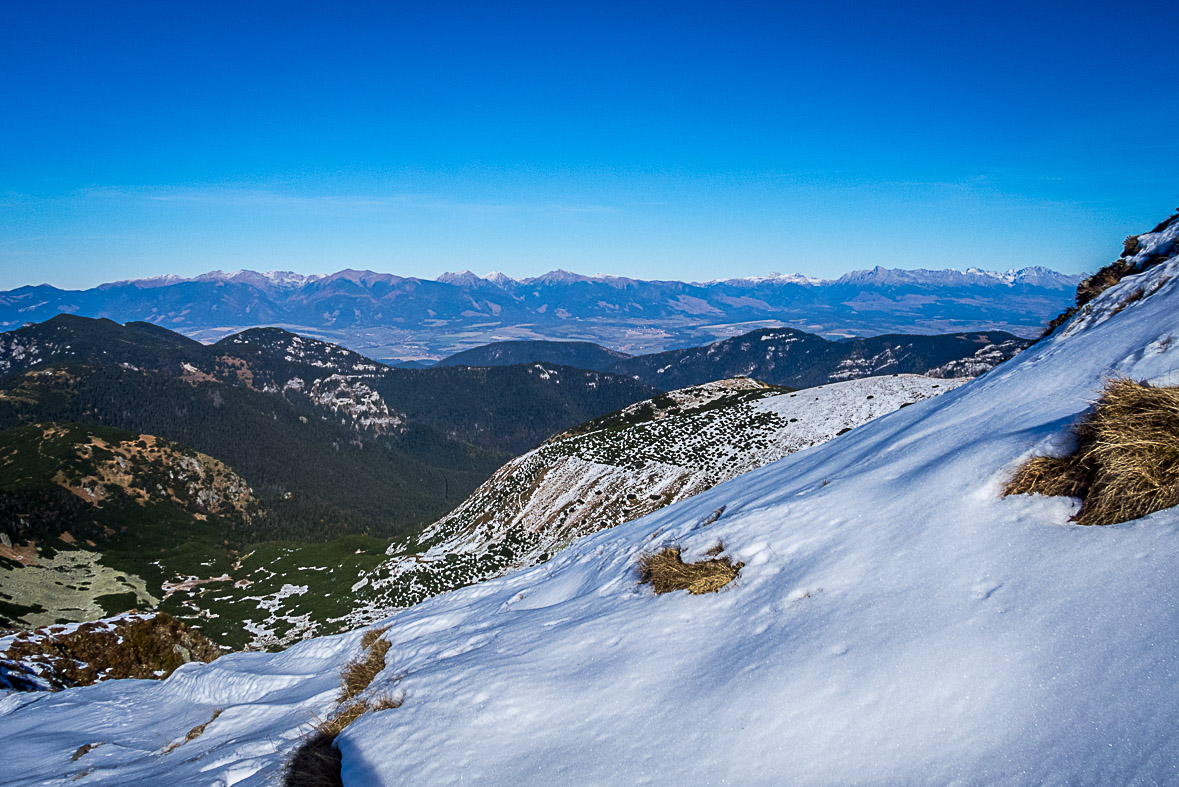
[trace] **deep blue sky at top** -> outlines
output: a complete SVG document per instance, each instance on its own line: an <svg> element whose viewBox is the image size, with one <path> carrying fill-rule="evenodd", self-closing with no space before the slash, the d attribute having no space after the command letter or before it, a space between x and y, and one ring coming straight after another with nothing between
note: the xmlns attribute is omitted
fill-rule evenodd
<svg viewBox="0 0 1179 787"><path fill-rule="evenodd" d="M339 3L89 2L4 2L0 18L0 289L41 282L76 288L119 278L243 268L328 272L350 266L428 277L463 268L530 276L556 267L642 277L699 279L796 271L827 277L869 266L1006 268L1040 264L1068 271L1090 270L1116 256L1122 235L1147 229L1179 205L1179 59L1174 56L1179 3L791 3Z"/></svg>

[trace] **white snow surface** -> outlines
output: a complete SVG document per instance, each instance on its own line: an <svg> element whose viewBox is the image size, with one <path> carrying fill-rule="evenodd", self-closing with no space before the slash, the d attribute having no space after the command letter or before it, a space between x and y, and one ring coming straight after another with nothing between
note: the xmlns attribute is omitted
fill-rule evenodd
<svg viewBox="0 0 1179 787"><path fill-rule="evenodd" d="M696 784L871 783L1042 784L1173 783L1179 780L1179 511L1169 510L1114 527L1082 527L1068 523L1077 501L1036 496L1000 497L1002 485L1023 458L1067 447L1068 426L1093 400L1110 374L1178 384L1179 263L1172 259L1102 294L1080 328L1055 335L956 391L896 411L810 451L793 455L641 519L583 538L543 565L435 598L390 618L388 666L368 691L405 693L402 707L362 717L339 736L345 784ZM302 723L330 711L341 665L359 651L359 632L304 642L278 654L234 654L208 665L185 665L164 683L119 681L54 694L10 695L0 701L0 733L10 782L85 784L262 784L275 776ZM655 594L637 582L636 560L645 552L675 543L692 560L719 541L745 565L736 581L715 595ZM220 707L227 710L197 738L164 755L161 750ZM70 762L79 745L98 741L105 744ZM1126 298L1136 285L1150 291L1137 302Z"/></svg>

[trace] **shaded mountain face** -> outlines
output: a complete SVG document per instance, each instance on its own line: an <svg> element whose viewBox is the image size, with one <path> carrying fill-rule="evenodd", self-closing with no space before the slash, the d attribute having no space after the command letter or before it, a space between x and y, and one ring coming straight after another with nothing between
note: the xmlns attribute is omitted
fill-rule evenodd
<svg viewBox="0 0 1179 787"><path fill-rule="evenodd" d="M11 328L64 313L157 324L202 340L218 339L251 326L280 325L341 344L375 358L435 359L497 340L589 340L633 355L702 344L760 327L788 327L829 335L905 333L933 334L996 328L1027 337L1037 335L1048 320L1070 304L1078 279L1038 267L1001 273L977 271L908 271L877 268L826 281L797 276L776 276L697 283L586 276L560 271L520 281L501 275L482 278L468 272L445 275L436 281L349 270L326 276L304 276L289 273L217 272L191 279L171 277L107 284L86 291L65 291L43 284L0 293L0 328Z"/></svg>
<svg viewBox="0 0 1179 787"><path fill-rule="evenodd" d="M493 365L515 362L519 357L548 362L575 355L597 364L602 370L631 376L664 391L742 375L776 385L806 387L855 378L888 374L923 374L935 377L976 377L1030 345L1031 341L997 331L930 336L918 335L890 335L834 342L816 335L790 329L764 329L703 346L625 358L593 344L550 342L501 342L461 353L439 362L439 366L478 362Z"/></svg>
<svg viewBox="0 0 1179 787"><path fill-rule="evenodd" d="M748 376L776 385L806 387L856 378L898 373L948 377L977 376L1028 346L1031 342L1000 331L931 336L893 335L833 342L815 335L788 329L761 330L710 345L632 358L619 363L615 369L666 389L694 385L723 377Z"/></svg>
<svg viewBox="0 0 1179 787"><path fill-rule="evenodd" d="M631 356L588 342L563 342L536 340L532 341L509 341L492 343L461 352L438 361L434 366L503 366L523 363L542 362L563 364L580 368L601 371L611 371L620 363Z"/></svg>

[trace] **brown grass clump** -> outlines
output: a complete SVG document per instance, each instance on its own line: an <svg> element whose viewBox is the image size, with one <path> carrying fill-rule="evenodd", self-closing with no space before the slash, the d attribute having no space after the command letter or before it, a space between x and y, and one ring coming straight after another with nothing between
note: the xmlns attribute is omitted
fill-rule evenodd
<svg viewBox="0 0 1179 787"><path fill-rule="evenodd" d="M341 672L341 692L335 712L326 719L318 721L310 733L293 752L286 765L283 780L284 787L342 787L341 767L341 754L334 740L344 729L365 714L400 707L402 700L397 698L354 699L357 695L364 691L386 666L385 658L391 643L379 638L390 627L368 630L361 638L362 655L347 663Z"/></svg>
<svg viewBox="0 0 1179 787"><path fill-rule="evenodd" d="M361 644L362 648L367 650L372 647L377 640L387 631L392 627L386 626L381 628L368 630L362 635Z"/></svg>
<svg viewBox="0 0 1179 787"><path fill-rule="evenodd" d="M366 632L362 641L364 652L360 657L347 663L341 673L341 693L339 701L344 702L353 698L365 690L386 666L385 656L391 646L389 642L379 638L384 630Z"/></svg>
<svg viewBox="0 0 1179 787"><path fill-rule="evenodd" d="M668 547L659 552L643 555L640 559L639 566L640 582L651 584L657 595L677 590L688 590L692 595L718 591L734 579L745 564L734 563L727 557L706 560L693 563L684 563L679 548Z"/></svg>
<svg viewBox="0 0 1179 787"><path fill-rule="evenodd" d="M1125 379L1116 379L1108 382L1093 411L1074 426L1078 447L1072 455L1059 458L1035 457L1020 468L1004 490L1004 495L1033 493L1079 497L1084 504L1072 520L1082 525L1100 525L1124 522L1179 504L1179 388L1150 386Z"/></svg>
<svg viewBox="0 0 1179 787"><path fill-rule="evenodd" d="M162 751L167 754L185 743L189 742L201 736L207 727L220 716L224 709L219 708L214 710L212 716L208 721L198 725L189 730L182 741L177 741L170 744Z"/></svg>

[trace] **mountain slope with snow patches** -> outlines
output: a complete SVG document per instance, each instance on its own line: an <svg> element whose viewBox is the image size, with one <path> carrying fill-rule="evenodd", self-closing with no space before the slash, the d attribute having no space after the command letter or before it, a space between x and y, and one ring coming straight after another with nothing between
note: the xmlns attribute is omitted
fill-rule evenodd
<svg viewBox="0 0 1179 787"><path fill-rule="evenodd" d="M643 516L787 455L815 446L881 415L953 389L967 382L907 374L854 380L792 392L743 377L668 392L576 428L507 463L453 511L407 542L394 542L387 562L361 573L357 585L357 610L348 620L355 625L369 623L442 592L543 562L578 538Z"/></svg>
<svg viewBox="0 0 1179 787"><path fill-rule="evenodd" d="M429 600L389 619L387 666L366 692L397 696L401 707L363 715L338 737L344 784L560 783L1170 783L1179 776L1179 704L1173 701L1179 662L1179 510L1167 510L1121 525L1086 528L1069 523L1075 499L999 495L1004 483L1023 458L1068 447L1068 426L1090 405L1111 373L1160 384L1179 384L1179 259L1173 257L1104 291L1077 323L953 392L894 412L809 451L798 453L645 517L583 538L543 565ZM263 784L274 776L312 717L333 710L341 666L359 652L361 633L305 641L279 654L232 654L207 665L185 665L163 683L117 682L48 695L11 695L0 700L0 730L13 783L143 784ZM744 566L738 578L716 595L655 594L636 580L640 555L673 544L694 560L719 543ZM201 735L185 742L185 732L207 722ZM1160 243L1173 226L1141 240Z"/></svg>

